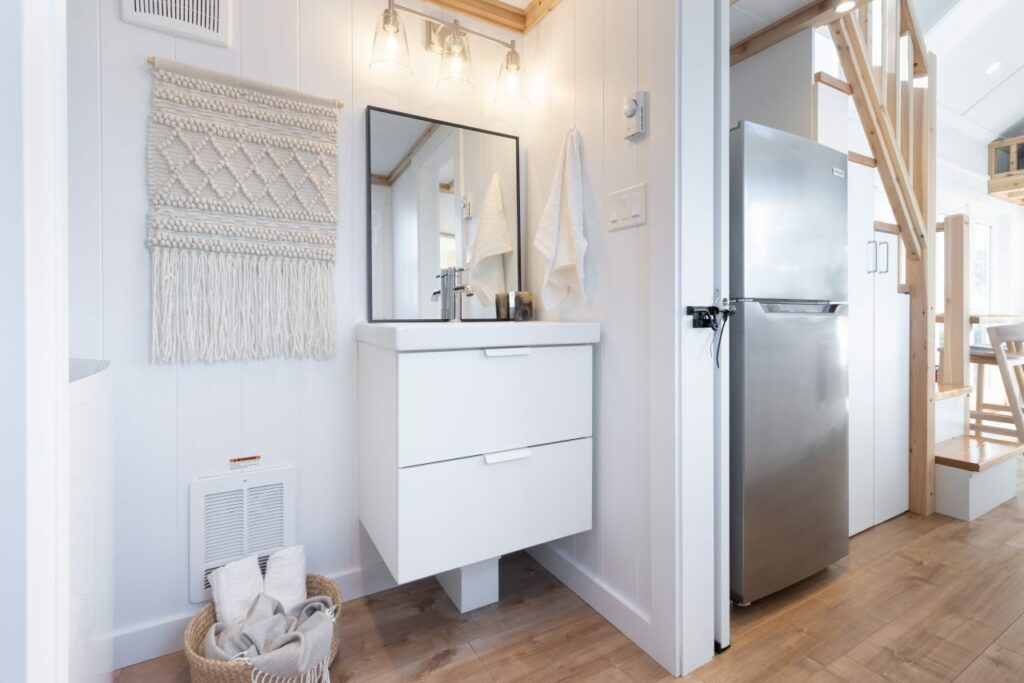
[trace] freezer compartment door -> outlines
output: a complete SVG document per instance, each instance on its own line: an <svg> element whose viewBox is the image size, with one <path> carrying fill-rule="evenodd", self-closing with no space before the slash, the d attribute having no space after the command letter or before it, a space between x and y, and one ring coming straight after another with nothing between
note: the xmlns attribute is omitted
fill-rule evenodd
<svg viewBox="0 0 1024 683"><path fill-rule="evenodd" d="M848 554L848 440L847 311L845 305L801 302L749 302L739 304L732 331L731 442L731 578L733 598L742 604L756 600L799 581L829 566Z"/></svg>
<svg viewBox="0 0 1024 683"><path fill-rule="evenodd" d="M847 301L847 157L842 153L798 136L748 122L743 122L731 133L731 291L734 298L765 299L816 299L838 301Z"/></svg>

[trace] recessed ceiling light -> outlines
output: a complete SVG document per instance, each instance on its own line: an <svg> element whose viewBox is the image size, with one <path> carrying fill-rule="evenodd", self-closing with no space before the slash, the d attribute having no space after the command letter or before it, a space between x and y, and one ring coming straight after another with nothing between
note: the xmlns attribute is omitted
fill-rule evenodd
<svg viewBox="0 0 1024 683"><path fill-rule="evenodd" d="M847 13L851 11L856 8L857 3L853 0L842 0L836 4L835 9L836 13Z"/></svg>
<svg viewBox="0 0 1024 683"><path fill-rule="evenodd" d="M995 61L986 68L986 74L992 74L999 70L1002 65L1001 61Z"/></svg>

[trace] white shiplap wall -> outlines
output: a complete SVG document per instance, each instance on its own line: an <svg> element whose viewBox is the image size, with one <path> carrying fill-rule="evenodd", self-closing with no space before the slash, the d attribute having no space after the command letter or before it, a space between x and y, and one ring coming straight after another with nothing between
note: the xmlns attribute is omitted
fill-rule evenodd
<svg viewBox="0 0 1024 683"><path fill-rule="evenodd" d="M179 649L185 620L197 609L187 599L187 492L193 477L225 470L228 457L258 453L269 463L294 462L299 472L299 538L306 546L311 570L338 577L347 598L388 585L387 573L357 522L354 479L356 414L354 322L365 318L365 106L372 104L515 134L519 133L518 117L491 104L502 48L482 41L473 41L478 90L472 97L444 100L434 86L438 58L420 49L420 20L407 19L414 76L390 81L366 69L375 21L384 3L365 0L239 0L231 48L218 48L124 24L115 0L73 0L69 5L71 355L111 360L115 385L116 539L116 664L121 666ZM150 81L145 60L152 54L334 97L346 104L340 115L340 217L336 288L338 311L338 355L330 362L280 360L188 366L157 366L149 363L149 258L145 246L145 139ZM408 4L443 16L437 8L412 0Z"/></svg>
<svg viewBox="0 0 1024 683"><path fill-rule="evenodd" d="M600 321L603 337L595 350L594 529L535 550L535 556L670 671L691 670L711 657L714 637L713 374L706 330L692 330L679 314L682 303L711 302L714 286L715 4L700 0L564 0L526 38L524 55L530 72L532 96L524 136L527 143L528 245L533 241L566 131L574 125L582 137L588 287L587 300L574 295L554 311L540 311L544 319ZM609 194L642 182L647 183L648 222L641 227L609 232ZM638 89L652 94L649 135L637 141L625 141L622 101ZM538 293L543 280L543 264L529 245L528 285Z"/></svg>
<svg viewBox="0 0 1024 683"><path fill-rule="evenodd" d="M595 511L593 531L553 543L553 548L616 593L641 622L650 620L650 526L645 507L637 502L649 500L650 472L641 421L647 399L643 378L645 374L646 289L642 274L646 272L648 229L642 228L607 232L607 193L648 180L648 167L642 161L647 143L624 140L621 104L626 95L640 88L638 34L641 4L636 0L565 0L526 38L525 53L531 80L531 105L527 119L528 246L532 241L549 193L556 161L568 129L574 125L581 135L584 172L585 222L589 246L585 259L589 301L573 296L555 311L542 313L547 319L601 321L602 341L595 349ZM543 281L543 261L530 257L527 280L538 295Z"/></svg>

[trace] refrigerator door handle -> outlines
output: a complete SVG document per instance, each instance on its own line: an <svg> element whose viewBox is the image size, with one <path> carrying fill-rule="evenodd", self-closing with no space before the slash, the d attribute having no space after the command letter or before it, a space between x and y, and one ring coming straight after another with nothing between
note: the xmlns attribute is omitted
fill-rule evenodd
<svg viewBox="0 0 1024 683"><path fill-rule="evenodd" d="M866 272L869 274L873 274L878 272L878 242L875 240L869 240L867 243L867 261L869 265Z"/></svg>
<svg viewBox="0 0 1024 683"><path fill-rule="evenodd" d="M889 246L888 242L879 242L879 248L884 248L884 266L880 266L878 272L881 274L887 274L889 271Z"/></svg>
<svg viewBox="0 0 1024 683"><path fill-rule="evenodd" d="M830 315L835 313L839 308L841 304L834 302L760 302L761 307L766 314L786 314L809 315Z"/></svg>

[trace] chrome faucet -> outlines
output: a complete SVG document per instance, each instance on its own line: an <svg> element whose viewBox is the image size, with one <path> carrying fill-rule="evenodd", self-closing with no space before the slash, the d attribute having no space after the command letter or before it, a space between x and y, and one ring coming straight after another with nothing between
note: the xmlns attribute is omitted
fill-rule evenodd
<svg viewBox="0 0 1024 683"><path fill-rule="evenodd" d="M441 318L446 321L461 320L462 314L462 295L469 296L473 295L472 291L462 281L462 275L466 269L457 267L447 267L436 278L440 279L440 289L432 293L431 300L436 302L440 297L441 305Z"/></svg>

